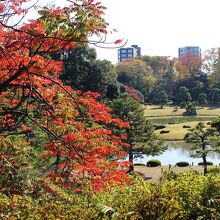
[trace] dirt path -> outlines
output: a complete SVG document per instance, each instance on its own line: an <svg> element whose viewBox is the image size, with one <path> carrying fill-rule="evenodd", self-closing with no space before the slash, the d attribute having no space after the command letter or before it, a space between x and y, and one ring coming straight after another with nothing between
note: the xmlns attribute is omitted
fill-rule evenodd
<svg viewBox="0 0 220 220"><path fill-rule="evenodd" d="M162 171L168 170L169 168L168 166L156 167L145 167L135 166L134 170L135 170L136 174L137 173L145 179L151 181L157 181L161 176ZM171 170L175 172L176 173L178 173L191 170L192 169L200 172L203 173L203 167L201 166L195 166L191 167L171 167Z"/></svg>

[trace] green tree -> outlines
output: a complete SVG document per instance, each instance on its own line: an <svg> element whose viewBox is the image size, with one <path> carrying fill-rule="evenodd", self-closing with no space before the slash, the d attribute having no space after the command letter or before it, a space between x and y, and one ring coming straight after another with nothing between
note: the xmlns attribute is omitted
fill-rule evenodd
<svg viewBox="0 0 220 220"><path fill-rule="evenodd" d="M201 93L200 92L198 101L199 103L202 107L203 109L205 104L206 105L208 103L207 99L207 95L205 93Z"/></svg>
<svg viewBox="0 0 220 220"><path fill-rule="evenodd" d="M211 103L215 104L219 104L220 102L220 89L218 88L215 88L211 89L211 90L209 94L209 99Z"/></svg>
<svg viewBox="0 0 220 220"><path fill-rule="evenodd" d="M220 147L215 145L216 141L215 135L216 133L216 129L210 128L206 129L204 123L200 122L196 125L196 127L189 130L185 137L185 141L193 144L192 150L196 150L196 153L192 154L192 157L201 158L202 158L204 166L204 176L207 172L207 160L206 160L208 152L220 152Z"/></svg>
<svg viewBox="0 0 220 220"><path fill-rule="evenodd" d="M182 86L180 88L179 86L176 96L176 101L179 105L181 102L188 102L192 100L191 96L188 89L186 87Z"/></svg>
<svg viewBox="0 0 220 220"><path fill-rule="evenodd" d="M113 111L113 115L125 121L130 123L130 129L122 130L116 132L125 132L127 135L127 143L131 146L123 149L128 152L129 156L129 160L133 165L133 160L136 153L141 153L149 155L157 155L161 153L168 148L161 143L157 138L154 132L154 127L149 120L145 117L144 112L144 106L139 103L126 93L122 93L117 99L112 100L109 104ZM133 166L131 164L129 172L133 171Z"/></svg>
<svg viewBox="0 0 220 220"><path fill-rule="evenodd" d="M162 91L158 93L156 99L157 104L161 105L161 108L164 108L162 107L168 103L168 96L166 92L164 91Z"/></svg>
<svg viewBox="0 0 220 220"><path fill-rule="evenodd" d="M83 91L88 91L99 92L102 96L106 96L107 88L110 82L116 79L116 72L114 66L110 61L104 60L97 60L96 57L97 57L95 49L89 47L86 45L84 46L79 46L74 49L70 50L63 55L55 55L55 58L62 59L64 66L63 74L59 77L67 84L76 89L79 89Z"/></svg>
<svg viewBox="0 0 220 220"><path fill-rule="evenodd" d="M129 87L131 87L139 91L144 95L145 99L148 97L150 91L155 84L156 83L154 77L153 77L151 68L143 61L136 59L132 59L122 62L118 63L116 66L116 70L118 75L117 80L121 83Z"/></svg>
<svg viewBox="0 0 220 220"><path fill-rule="evenodd" d="M220 48L212 48L212 49L205 51L205 59L203 63L203 69L205 73L209 76L209 83L211 87L216 87L214 86L219 85L220 81Z"/></svg>
<svg viewBox="0 0 220 220"><path fill-rule="evenodd" d="M195 105L193 103L189 102L186 104L186 108L185 108L186 110L186 114L192 116L197 114Z"/></svg>
<svg viewBox="0 0 220 220"><path fill-rule="evenodd" d="M154 102L155 96L156 96L158 92L163 90L167 93L169 97L172 97L174 88L176 88L175 83L175 78L176 76L174 67L175 59L171 59L170 57L166 56L143 56L136 58L145 62L152 70L152 78L154 79L153 83L153 85L149 79L148 78L149 96L147 102L155 103Z"/></svg>
<svg viewBox="0 0 220 220"><path fill-rule="evenodd" d="M157 79L158 82L165 81L170 81L174 80L175 75L174 66L175 61L174 59L170 59L170 57L166 56L142 56L137 58L143 61L149 66L150 66L153 72L153 74Z"/></svg>
<svg viewBox="0 0 220 220"><path fill-rule="evenodd" d="M211 127L215 128L220 134L220 118L218 118L214 119L211 123Z"/></svg>

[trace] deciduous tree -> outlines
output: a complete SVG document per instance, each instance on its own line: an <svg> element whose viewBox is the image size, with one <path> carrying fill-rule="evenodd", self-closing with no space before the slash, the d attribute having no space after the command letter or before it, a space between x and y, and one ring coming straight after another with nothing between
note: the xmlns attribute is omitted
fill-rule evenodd
<svg viewBox="0 0 220 220"><path fill-rule="evenodd" d="M0 2L0 99L0 140L7 144L11 133L19 135L37 127L48 135L48 141L42 150L40 158L48 158L54 168L47 173L48 177L68 188L80 187L85 177L89 178L96 190L102 187L108 182L110 183L127 180L125 164L115 161L109 160L110 157L119 158L125 154L118 149L123 145L123 141L104 126L108 124L114 124L120 127L129 127L128 123L116 118L111 117L110 109L105 105L96 101L99 95L98 93L74 91L71 87L63 85L59 77L62 72L62 62L51 59L51 54L62 52L75 48L77 43L89 42L88 37L94 34L105 34L107 25L101 16L105 8L100 3L93 0L69 1L68 7L45 6L38 8L41 18L24 21L23 19L26 15L30 16L29 12L38 6L31 5L31 1L21 0L6 0ZM9 153L4 155L9 157Z"/></svg>
<svg viewBox="0 0 220 220"><path fill-rule="evenodd" d="M188 52L182 57L178 59L175 66L178 74L178 78L181 79L189 77L189 78L192 77L199 76L201 73L201 69L202 61L201 57L190 52Z"/></svg>
<svg viewBox="0 0 220 220"><path fill-rule="evenodd" d="M118 76L117 80L121 83L129 87L131 87L139 91L147 98L147 97L152 86L153 81L152 76L152 71L150 67L146 65L146 63L140 60L136 59L130 59L123 62L118 63L116 66L116 70L118 74Z"/></svg>

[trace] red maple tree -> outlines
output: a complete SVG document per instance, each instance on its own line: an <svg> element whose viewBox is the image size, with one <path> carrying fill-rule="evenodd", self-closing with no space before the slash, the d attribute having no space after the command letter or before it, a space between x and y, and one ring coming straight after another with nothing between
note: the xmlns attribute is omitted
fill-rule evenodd
<svg viewBox="0 0 220 220"><path fill-rule="evenodd" d="M129 180L126 174L127 164L117 160L126 154L119 149L123 144L121 138L113 135L111 131L105 126L110 123L120 127L129 127L129 124L117 118L111 118L111 109L96 100L100 94L90 92L82 93L62 84L58 77L62 72L62 62L53 60L50 55L57 52L65 54L67 50L75 47L77 43L88 43L88 36L105 33L107 24L101 16L105 8L100 3L93 0L69 1L69 6L63 8L52 6L37 10L41 16L37 19L24 21L24 19L36 6L27 0L6 0L0 2L0 117L0 138L3 142L11 133L19 135L26 132L31 132L36 126L48 134L48 141L42 150L41 158L49 157L54 159L54 168L47 173L47 177L54 179L67 188L73 188L79 185L85 177L91 180L94 188L98 190L108 183L115 183ZM0 165L1 171L5 166ZM11 156L5 153L4 157ZM11 22L16 19L17 23Z"/></svg>

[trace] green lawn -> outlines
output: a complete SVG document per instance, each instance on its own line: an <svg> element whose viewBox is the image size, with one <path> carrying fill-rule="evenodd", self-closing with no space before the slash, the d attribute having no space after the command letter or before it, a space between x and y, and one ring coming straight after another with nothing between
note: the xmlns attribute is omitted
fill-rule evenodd
<svg viewBox="0 0 220 220"><path fill-rule="evenodd" d="M145 113L147 117L152 117L177 116L182 116L185 111L185 109L175 108L175 106L164 106L164 107L162 110L159 105L146 105L145 108ZM197 115L200 116L220 116L220 107L204 107L204 109L200 108L202 107L197 107Z"/></svg>
<svg viewBox="0 0 220 220"><path fill-rule="evenodd" d="M183 140L185 135L188 131L191 128L183 128L183 125L191 126L193 128L199 122L197 121L193 121L185 123L171 124L167 124L165 129L157 130L156 133L159 137L159 139L163 140L172 141L179 141ZM160 134L160 131L162 130L167 131L171 131L168 133ZM207 125L208 121L203 121L203 123Z"/></svg>
<svg viewBox="0 0 220 220"><path fill-rule="evenodd" d="M147 117L154 117L171 116L181 116L185 110L183 109L175 109L175 107L173 106L164 106L163 110L162 108L161 110L160 106L154 105L146 105L145 108L145 113Z"/></svg>
<svg viewBox="0 0 220 220"><path fill-rule="evenodd" d="M170 131L168 132L170 133L160 134L161 129L156 131L156 132L160 139L165 140L174 140L178 141L183 140L184 137L188 130L187 128L183 128L183 125L187 125L192 127L193 128L199 121L203 121L206 124L210 121L219 116L220 116L220 107L204 107L204 109L200 108L202 107L197 107L197 116L183 116L185 109L176 108L175 106L166 106L162 109L157 105L146 105L145 108L145 114L148 118L148 119L152 121L153 124L162 124L166 126L167 127L161 130Z"/></svg>

